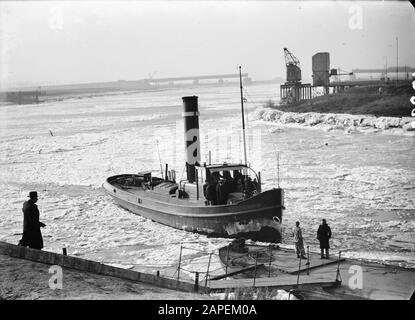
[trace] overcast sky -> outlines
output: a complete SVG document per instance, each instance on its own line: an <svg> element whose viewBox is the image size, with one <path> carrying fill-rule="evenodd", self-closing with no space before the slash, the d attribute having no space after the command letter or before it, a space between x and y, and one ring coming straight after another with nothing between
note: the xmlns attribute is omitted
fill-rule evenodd
<svg viewBox="0 0 415 320"><path fill-rule="evenodd" d="M115 1L15 2L1 1L0 6L0 80L2 85L69 83L143 79L151 75L158 77L236 73L238 64L255 80L271 79L277 76L285 77L283 47L288 47L301 62L303 78L311 78L311 56L318 52L330 52L331 66L349 71L353 68L384 68L386 59L389 66L396 66L396 37L399 37L399 65L410 65L415 68L415 11L409 2L375 1L366 2L324 1L320 2L310 1L234 1L176 1L145 2L141 1Z"/></svg>

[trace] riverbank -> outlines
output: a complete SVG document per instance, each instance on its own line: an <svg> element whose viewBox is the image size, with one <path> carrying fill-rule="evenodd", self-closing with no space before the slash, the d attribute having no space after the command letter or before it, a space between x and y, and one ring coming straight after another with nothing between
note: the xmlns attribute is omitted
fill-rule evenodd
<svg viewBox="0 0 415 320"><path fill-rule="evenodd" d="M259 108L255 110L254 119L268 121L276 124L294 127L302 127L320 129L327 131L336 130L342 130L347 133L360 132L381 132L400 135L415 135L415 125L411 124L415 119L411 117L377 117L369 115L357 115L345 114L308 112L304 113L292 112L285 112L280 110L267 108Z"/></svg>
<svg viewBox="0 0 415 320"><path fill-rule="evenodd" d="M391 86L383 86L381 96L377 87L361 87L351 88L344 92L316 97L310 100L301 101L290 104L282 105L269 101L262 107L255 109L254 119L268 121L282 125L319 128L327 131L336 130L343 130L348 133L357 132L385 132L393 134L413 135L415 130L415 120L411 115L412 106L409 101L412 91L411 85L402 85L397 87Z"/></svg>
<svg viewBox="0 0 415 320"><path fill-rule="evenodd" d="M410 117L413 106L411 105L410 100L413 93L412 83L408 81L407 83L396 86L392 84L381 86L382 93L379 94L379 86L354 87L338 93L320 96L307 100L300 101L285 105L278 105L271 102L267 104L268 107L286 112L309 113L307 112L320 113L353 114L354 115L369 115L377 117Z"/></svg>

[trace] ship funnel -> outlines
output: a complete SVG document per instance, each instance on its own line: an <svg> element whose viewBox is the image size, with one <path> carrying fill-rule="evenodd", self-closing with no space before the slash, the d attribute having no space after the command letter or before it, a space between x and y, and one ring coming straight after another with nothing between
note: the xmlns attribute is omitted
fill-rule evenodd
<svg viewBox="0 0 415 320"><path fill-rule="evenodd" d="M187 180L191 183L195 182L196 178L196 172L195 165L198 165L200 162L200 149L199 126L198 97L197 96L191 96L187 97L183 97L183 105L184 129L186 156L186 162Z"/></svg>

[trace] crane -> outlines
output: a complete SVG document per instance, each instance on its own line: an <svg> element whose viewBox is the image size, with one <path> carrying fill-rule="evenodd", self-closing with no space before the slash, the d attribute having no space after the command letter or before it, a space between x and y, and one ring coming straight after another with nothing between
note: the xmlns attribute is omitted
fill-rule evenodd
<svg viewBox="0 0 415 320"><path fill-rule="evenodd" d="M284 53L286 66L293 65L300 67L300 61L286 48L284 48Z"/></svg>
<svg viewBox="0 0 415 320"><path fill-rule="evenodd" d="M300 61L286 48L284 48L284 54L287 71L287 82L290 83L296 83L301 82L301 76Z"/></svg>

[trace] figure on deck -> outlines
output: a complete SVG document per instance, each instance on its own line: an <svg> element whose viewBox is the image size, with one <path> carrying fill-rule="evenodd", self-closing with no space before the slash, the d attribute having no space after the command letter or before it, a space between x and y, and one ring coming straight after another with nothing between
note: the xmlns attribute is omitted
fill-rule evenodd
<svg viewBox="0 0 415 320"><path fill-rule="evenodd" d="M245 192L248 198L251 197L255 190L255 187L252 181L252 179L248 176L246 176L246 179Z"/></svg>
<svg viewBox="0 0 415 320"><path fill-rule="evenodd" d="M209 204L215 205L216 203L216 185L211 177L210 179L206 180L206 181L203 187L204 195Z"/></svg>
<svg viewBox="0 0 415 320"><path fill-rule="evenodd" d="M234 180L231 175L229 171L223 171L223 178L225 179L224 186L225 191L226 195L234 191Z"/></svg>
<svg viewBox="0 0 415 320"><path fill-rule="evenodd" d="M254 178L254 180L252 182L254 188L254 192L259 192L259 184L256 178Z"/></svg>
<svg viewBox="0 0 415 320"><path fill-rule="evenodd" d="M326 221L326 219L323 219L321 224L318 229L317 234L317 239L318 239L320 243L321 255L321 259L325 259L324 258L328 259L329 257L329 239L331 238L332 232L331 234L331 229L328 225ZM324 250L326 251L324 256Z"/></svg>
<svg viewBox="0 0 415 320"><path fill-rule="evenodd" d="M296 222L296 226L293 230L293 233L295 245L296 255L297 253L297 258L299 258L306 259L305 255L304 244L303 240L302 231L300 227L300 222L298 221Z"/></svg>
<svg viewBox="0 0 415 320"><path fill-rule="evenodd" d="M227 193L227 187L224 179L222 179L217 183L216 190L216 196L217 204L222 205L222 204L226 204L228 194Z"/></svg>
<svg viewBox="0 0 415 320"><path fill-rule="evenodd" d="M243 183L241 178L239 178L236 182L235 192L243 192L244 190L244 188Z"/></svg>
<svg viewBox="0 0 415 320"><path fill-rule="evenodd" d="M19 242L19 246L20 245L31 248L38 249L43 249L43 240L41 232L40 227L45 227L46 225L39 221L39 211L36 203L38 199L38 195L36 191L31 191L29 194L29 201L24 202L22 211L24 216L23 229L23 234L22 238Z"/></svg>

